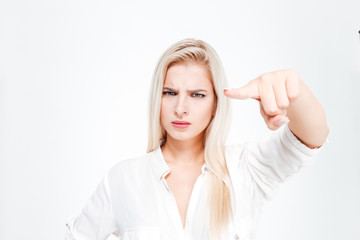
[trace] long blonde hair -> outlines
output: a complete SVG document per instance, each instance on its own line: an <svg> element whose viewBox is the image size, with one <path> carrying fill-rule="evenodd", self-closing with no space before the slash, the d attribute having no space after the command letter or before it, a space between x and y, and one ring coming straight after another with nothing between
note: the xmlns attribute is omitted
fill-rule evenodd
<svg viewBox="0 0 360 240"><path fill-rule="evenodd" d="M225 143L228 133L231 118L230 113L230 104L228 98L224 96L223 89L228 86L222 64L219 57L213 48L204 41L187 38L176 43L171 46L163 53L158 62L153 75L150 95L149 108L149 131L147 152L151 152L159 146L165 145L166 139L166 132L160 122L160 113L162 92L166 74L169 67L176 63L186 63L190 62L202 64L208 68L211 78L215 95L216 105L216 112L214 116L205 131L204 138L205 144L204 155L207 166L210 172L210 189L207 203L210 217L209 226L211 239L219 239L223 229L225 229L229 222L233 218L232 211L230 189L231 189L229 174L225 158Z"/></svg>

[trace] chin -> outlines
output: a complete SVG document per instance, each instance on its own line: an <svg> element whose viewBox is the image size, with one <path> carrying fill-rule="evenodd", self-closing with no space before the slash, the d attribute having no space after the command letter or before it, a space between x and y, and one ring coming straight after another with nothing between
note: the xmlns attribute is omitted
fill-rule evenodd
<svg viewBox="0 0 360 240"><path fill-rule="evenodd" d="M202 133L200 133L192 134L184 132L184 133L177 132L171 131L173 132L167 132L168 135L172 138L178 141L185 141L190 140L197 137L197 136Z"/></svg>
<svg viewBox="0 0 360 240"><path fill-rule="evenodd" d="M177 133L173 134L170 134L168 133L169 136L174 139L179 141L183 141L188 140L192 138L193 137L189 136L182 134L175 134Z"/></svg>

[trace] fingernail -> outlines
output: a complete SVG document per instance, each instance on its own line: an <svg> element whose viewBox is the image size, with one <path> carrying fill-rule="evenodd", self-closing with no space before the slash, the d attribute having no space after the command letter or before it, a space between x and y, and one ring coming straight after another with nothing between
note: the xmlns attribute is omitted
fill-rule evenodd
<svg viewBox="0 0 360 240"><path fill-rule="evenodd" d="M291 120L279 120L281 121L277 121L276 124L280 127L289 122Z"/></svg>
<svg viewBox="0 0 360 240"><path fill-rule="evenodd" d="M228 88L224 88L224 92L225 92L227 91L232 89Z"/></svg>

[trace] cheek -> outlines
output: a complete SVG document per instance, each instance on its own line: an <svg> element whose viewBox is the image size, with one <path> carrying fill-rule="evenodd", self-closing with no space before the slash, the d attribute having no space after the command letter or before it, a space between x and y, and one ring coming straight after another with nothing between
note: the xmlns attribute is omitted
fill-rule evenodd
<svg viewBox="0 0 360 240"><path fill-rule="evenodd" d="M164 108L164 104L162 103L161 103L160 110L160 120L162 120L164 116L163 117L164 114L164 110L165 112Z"/></svg>
<svg viewBox="0 0 360 240"><path fill-rule="evenodd" d="M209 102L205 103L207 104L201 104L203 105L199 106L196 112L197 112L198 116L205 120L206 118L206 120L210 119L213 113L214 107L214 106L211 101Z"/></svg>
<svg viewBox="0 0 360 240"><path fill-rule="evenodd" d="M161 121L165 119L166 119L166 118L169 114L168 115L169 111L169 104L164 101L161 102L160 115L160 119Z"/></svg>

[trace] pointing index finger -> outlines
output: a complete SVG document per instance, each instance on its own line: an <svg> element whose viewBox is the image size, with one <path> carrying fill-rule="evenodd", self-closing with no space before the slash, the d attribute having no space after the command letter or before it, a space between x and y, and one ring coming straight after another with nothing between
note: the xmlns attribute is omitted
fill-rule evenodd
<svg viewBox="0 0 360 240"><path fill-rule="evenodd" d="M250 81L250 82L243 86L239 88L235 88L229 89L225 88L224 90L224 94L229 97L231 98L240 99L247 99L252 98L256 100L260 101L259 91L257 86L255 82L254 81Z"/></svg>

